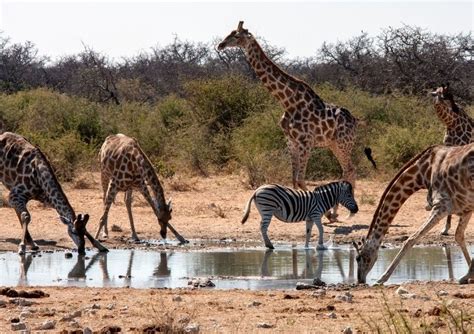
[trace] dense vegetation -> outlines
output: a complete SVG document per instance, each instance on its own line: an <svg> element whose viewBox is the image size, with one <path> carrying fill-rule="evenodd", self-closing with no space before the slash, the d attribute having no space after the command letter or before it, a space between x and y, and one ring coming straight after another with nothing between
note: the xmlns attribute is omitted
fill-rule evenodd
<svg viewBox="0 0 474 334"><path fill-rule="evenodd" d="M163 176L170 176L176 171L188 171L204 174L217 170L246 171L251 187L270 181L288 183L290 179L290 161L283 134L278 125L282 110L256 79L239 50L216 54L211 45L195 44L176 40L172 45L116 63L87 48L81 54L68 56L53 62L39 56L32 43L12 44L5 38L0 44L0 119L4 129L22 134L41 147L48 155L61 178L71 180L78 169L97 169L97 152L106 135L121 132L137 138ZM362 121L354 154L359 175L374 173L363 155L363 147L371 145L381 173L391 173L416 153L430 144L442 142L444 127L436 118L432 100L426 96L427 90L448 79L457 96L462 96L465 105L473 100L472 39L470 35L442 36L427 33L418 28L403 27L399 29L388 29L374 39L364 34L344 43L323 46L316 59L284 60L284 50L263 43L270 56L290 72L308 81L324 100L347 108ZM338 177L341 169L329 151L318 149L313 152L306 178Z"/></svg>

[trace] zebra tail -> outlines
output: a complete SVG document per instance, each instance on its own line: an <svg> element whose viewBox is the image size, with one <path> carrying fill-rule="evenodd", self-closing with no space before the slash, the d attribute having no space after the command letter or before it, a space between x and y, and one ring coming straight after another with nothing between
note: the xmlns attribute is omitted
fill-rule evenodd
<svg viewBox="0 0 474 334"><path fill-rule="evenodd" d="M250 198L247 203L244 209L244 214L241 221L241 224L244 224L247 220L249 216L251 207L251 204L255 197L255 192Z"/></svg>

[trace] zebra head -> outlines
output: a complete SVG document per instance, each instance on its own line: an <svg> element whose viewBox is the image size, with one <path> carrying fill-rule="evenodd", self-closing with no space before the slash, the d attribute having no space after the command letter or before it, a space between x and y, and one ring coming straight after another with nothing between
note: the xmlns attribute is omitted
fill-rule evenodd
<svg viewBox="0 0 474 334"><path fill-rule="evenodd" d="M352 185L348 182L346 181L342 181L340 182L339 183L339 193L337 201L342 205L348 209L352 215L358 212L358 206L356 201L354 197L354 193Z"/></svg>

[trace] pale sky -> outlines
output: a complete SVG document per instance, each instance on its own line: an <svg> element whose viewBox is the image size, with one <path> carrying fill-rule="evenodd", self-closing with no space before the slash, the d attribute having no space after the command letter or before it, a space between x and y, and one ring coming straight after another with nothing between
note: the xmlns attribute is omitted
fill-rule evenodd
<svg viewBox="0 0 474 334"><path fill-rule="evenodd" d="M258 37L263 37L272 45L286 48L288 58L314 56L324 41L330 42L343 41L364 31L375 37L382 29L389 27L399 27L403 24L416 25L435 33L450 34L473 31L474 17L474 1L355 1L315 1L293 2L278 1L242 2L196 2L184 1L166 2L149 0L136 2L104 0L98 1L22 1L0 0L0 31L14 42L32 41L37 47L40 54L54 57L81 52L84 44L117 60L124 56L129 57L148 50L153 46L164 46L172 42L175 35L184 40L207 43L218 37L224 37L237 26L239 20L245 20L244 27Z"/></svg>

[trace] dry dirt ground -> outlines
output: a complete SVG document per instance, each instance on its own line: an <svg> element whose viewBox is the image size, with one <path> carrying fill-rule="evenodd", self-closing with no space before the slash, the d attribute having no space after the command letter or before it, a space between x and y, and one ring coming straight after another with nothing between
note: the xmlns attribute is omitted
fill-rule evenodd
<svg viewBox="0 0 474 334"><path fill-rule="evenodd" d="M350 326L354 332L373 332L379 327L385 332L393 323L407 319L407 325L417 331L428 328L443 332L462 324L457 316L460 309L470 315L470 323L464 323L473 332L474 285L460 286L452 282L421 282L403 285L410 292L416 295L404 301L395 291L397 286L351 288L352 302L347 301L341 286L329 288L325 294L317 291L249 291L237 290L223 291L204 289L149 289L41 288L49 297L31 300L34 304L30 306L17 305L14 298L0 296L0 333L12 331L11 320L24 314L28 327L33 329L48 320L55 321L53 332L87 327L95 331L111 326L119 326L123 332L141 331L148 325L159 325L162 330L167 326L176 331L186 328L192 332L198 325L201 332L286 332L337 333ZM163 185L167 198L173 198L173 226L188 239L235 239L236 244L254 241L260 242L259 219L257 211L253 205L250 218L244 226L240 224L243 207L253 191L246 187L239 175L220 175L207 177L177 177L164 181ZM350 220L325 225L325 240L335 233L334 242L348 243L365 235L380 197L388 181L360 180L355 192L361 211ZM64 184L64 189L77 213L89 213L91 218L87 228L94 235L103 209L98 174L84 174L77 182ZM58 221L56 212L32 201L29 206L32 216L30 231L34 239L53 240L57 242L56 249L67 249L73 247L65 227ZM427 217L425 209L426 191L420 191L409 199L393 222L385 241L396 244L415 231ZM131 247L127 241L130 231L123 195L119 194L109 216L109 231L113 224L119 226L123 232L109 232L109 239L103 242L106 247ZM14 210L3 206L0 210L0 251L16 251L21 231ZM159 239L159 227L151 210L140 196L136 196L133 209L136 229L141 239ZM273 242L304 243L304 224L284 224L274 220L270 226L269 235ZM447 237L440 237L441 224L423 239L422 243L454 243L453 232ZM474 225L470 224L466 232L466 239L470 244L474 239ZM313 229L312 245L316 243L317 229ZM40 246L43 251L54 246ZM341 209L341 218L348 212Z"/></svg>

